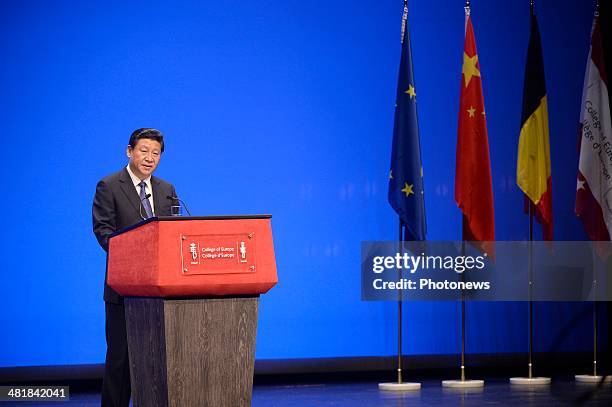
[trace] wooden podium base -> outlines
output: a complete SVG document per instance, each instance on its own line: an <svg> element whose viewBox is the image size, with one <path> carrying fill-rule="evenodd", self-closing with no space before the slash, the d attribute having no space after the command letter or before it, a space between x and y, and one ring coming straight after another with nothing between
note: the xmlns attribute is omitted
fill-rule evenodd
<svg viewBox="0 0 612 407"><path fill-rule="evenodd" d="M259 297L248 297L201 299L125 298L125 306L132 388L133 407L207 406L224 407L250 406L252 395L258 304Z"/></svg>

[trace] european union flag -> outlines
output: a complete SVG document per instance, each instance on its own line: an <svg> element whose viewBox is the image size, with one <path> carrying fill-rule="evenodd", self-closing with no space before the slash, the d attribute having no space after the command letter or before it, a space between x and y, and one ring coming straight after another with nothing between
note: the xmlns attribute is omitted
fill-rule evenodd
<svg viewBox="0 0 612 407"><path fill-rule="evenodd" d="M389 177L389 189L388 198L391 205L405 225L405 240L424 240L426 235L426 223L424 197L423 175L421 159L416 102L417 94L414 80L411 51L407 18L408 14L407 6L405 6L402 22L402 48L395 111L391 163Z"/></svg>

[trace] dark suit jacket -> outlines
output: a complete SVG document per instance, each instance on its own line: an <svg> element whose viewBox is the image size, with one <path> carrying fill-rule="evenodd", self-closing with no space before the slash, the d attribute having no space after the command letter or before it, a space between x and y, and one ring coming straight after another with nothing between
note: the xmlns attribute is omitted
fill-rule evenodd
<svg viewBox="0 0 612 407"><path fill-rule="evenodd" d="M99 243L105 251L108 251L108 238L114 232L142 221L140 213L140 198L126 168L106 177L98 182L94 199L92 212L93 218L93 231ZM171 206L176 204L166 196L177 196L173 185L158 178L151 176L151 183L155 216L167 216L171 214ZM119 294L107 285L105 276L104 301L121 304L123 300ZM143 208L141 213L146 216Z"/></svg>

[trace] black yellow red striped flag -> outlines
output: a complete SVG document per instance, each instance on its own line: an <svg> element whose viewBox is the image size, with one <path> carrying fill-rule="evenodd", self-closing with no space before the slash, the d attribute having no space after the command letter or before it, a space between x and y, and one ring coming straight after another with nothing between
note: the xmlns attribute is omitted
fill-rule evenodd
<svg viewBox="0 0 612 407"><path fill-rule="evenodd" d="M531 26L524 83L522 115L518 149L517 172L517 183L519 187L525 194L527 204L533 207L537 221L542 224L544 240L553 240L552 185L548 117L547 98L541 42L537 19L532 5L531 20Z"/></svg>

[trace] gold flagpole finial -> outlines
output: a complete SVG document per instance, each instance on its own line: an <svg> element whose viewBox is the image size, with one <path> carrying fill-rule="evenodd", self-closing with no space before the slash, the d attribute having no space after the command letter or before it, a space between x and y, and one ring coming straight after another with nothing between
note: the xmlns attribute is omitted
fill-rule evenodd
<svg viewBox="0 0 612 407"><path fill-rule="evenodd" d="M470 0L466 0L465 6L464 8L466 16L470 16L471 11Z"/></svg>
<svg viewBox="0 0 612 407"><path fill-rule="evenodd" d="M599 17L600 3L600 1L598 0L596 0L595 11L595 17Z"/></svg>

